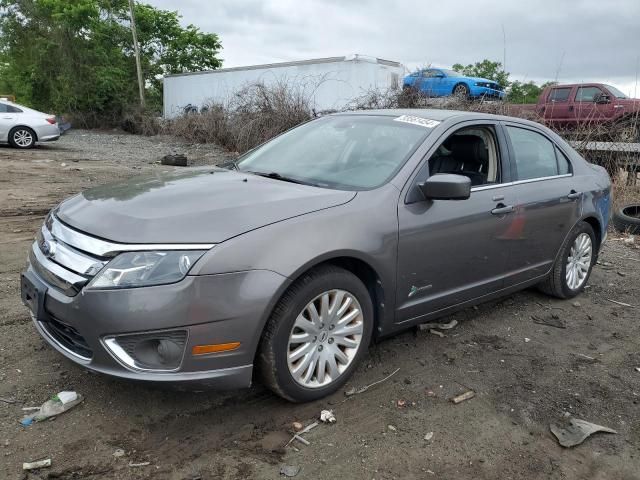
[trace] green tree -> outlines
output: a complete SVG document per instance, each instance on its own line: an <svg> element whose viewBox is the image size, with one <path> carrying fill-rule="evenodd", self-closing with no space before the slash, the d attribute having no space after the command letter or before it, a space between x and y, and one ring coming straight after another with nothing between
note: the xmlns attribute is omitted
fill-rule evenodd
<svg viewBox="0 0 640 480"><path fill-rule="evenodd" d="M504 71L503 67L501 62L496 62L486 59L485 59L480 62L476 62L475 64L469 64L465 66L461 64L453 64L452 69L467 76L485 78L494 81L505 88L509 85L509 73Z"/></svg>
<svg viewBox="0 0 640 480"><path fill-rule="evenodd" d="M522 103L524 104L537 103L539 97L543 90L548 86L557 83L555 82L548 82L538 85L532 81L526 82L513 81L510 85L507 91L507 100L511 103Z"/></svg>
<svg viewBox="0 0 640 480"><path fill-rule="evenodd" d="M512 103L536 103L538 98L542 90L540 86L536 85L533 81L525 82L515 81L511 83L507 92L508 96L508 101Z"/></svg>
<svg viewBox="0 0 640 480"><path fill-rule="evenodd" d="M20 102L45 111L73 114L91 124L111 120L115 122L127 111L137 104L137 83L127 0L0 0L0 93L14 93ZM192 25L181 27L178 12L161 10L145 4L136 4L135 11L143 71L150 109L159 110L161 103L162 74L220 68L222 62L218 55L222 47L217 35L204 33Z"/></svg>

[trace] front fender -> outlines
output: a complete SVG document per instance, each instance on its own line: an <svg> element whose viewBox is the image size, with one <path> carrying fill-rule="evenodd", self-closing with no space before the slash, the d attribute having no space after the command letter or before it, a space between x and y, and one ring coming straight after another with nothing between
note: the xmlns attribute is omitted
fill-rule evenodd
<svg viewBox="0 0 640 480"><path fill-rule="evenodd" d="M397 205L400 191L390 183L380 188L369 192L361 192L349 203L293 218L257 229L216 245L195 264L190 275L208 275L249 270L269 270L284 276L293 281L305 271L322 262L339 257L352 257L367 263L377 274L385 290L395 292L398 228ZM393 312L394 308L388 302L386 311ZM386 299L391 300L396 296L390 293Z"/></svg>

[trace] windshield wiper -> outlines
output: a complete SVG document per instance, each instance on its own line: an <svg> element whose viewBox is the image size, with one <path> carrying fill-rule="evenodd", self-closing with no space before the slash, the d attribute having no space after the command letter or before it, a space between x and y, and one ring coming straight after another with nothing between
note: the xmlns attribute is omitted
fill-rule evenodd
<svg viewBox="0 0 640 480"><path fill-rule="evenodd" d="M276 172L268 172L248 171L248 170L244 172L264 177L292 183L306 185L317 186L316 184L311 182L300 180L290 177L284 176Z"/></svg>

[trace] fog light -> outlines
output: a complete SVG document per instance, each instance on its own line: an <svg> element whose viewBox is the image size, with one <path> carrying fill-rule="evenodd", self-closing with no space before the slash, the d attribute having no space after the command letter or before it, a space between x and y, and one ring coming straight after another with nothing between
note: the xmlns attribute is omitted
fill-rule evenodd
<svg viewBox="0 0 640 480"><path fill-rule="evenodd" d="M171 340L167 340L163 339L158 342L157 351L161 361L164 364L174 364L179 361L183 353L183 349L178 344Z"/></svg>
<svg viewBox="0 0 640 480"><path fill-rule="evenodd" d="M187 332L183 330L173 331L156 332L140 334L122 335L105 338L104 343L108 350L116 359L129 368L141 370L170 371L175 370L180 367L186 344Z"/></svg>

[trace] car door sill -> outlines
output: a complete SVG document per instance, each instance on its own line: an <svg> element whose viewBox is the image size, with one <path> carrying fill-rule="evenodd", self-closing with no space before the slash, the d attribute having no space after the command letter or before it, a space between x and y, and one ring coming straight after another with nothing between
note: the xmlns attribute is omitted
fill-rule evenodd
<svg viewBox="0 0 640 480"><path fill-rule="evenodd" d="M423 323L427 320L443 316L454 311L459 310L497 298L499 298L536 284L543 280L548 275L546 273L537 277L512 285L478 297L445 307L428 313L395 323L396 327L401 326L405 327L415 323Z"/></svg>

